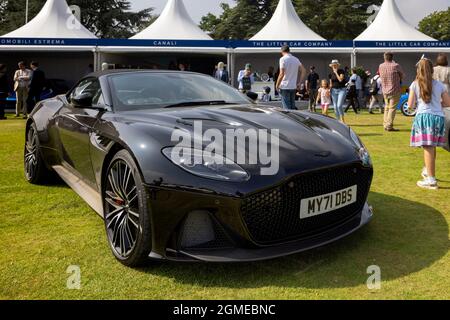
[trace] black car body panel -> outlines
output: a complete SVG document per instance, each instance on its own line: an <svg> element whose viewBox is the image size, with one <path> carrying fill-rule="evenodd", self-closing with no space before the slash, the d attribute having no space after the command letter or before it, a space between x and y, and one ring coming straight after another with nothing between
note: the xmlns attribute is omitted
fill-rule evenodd
<svg viewBox="0 0 450 320"><path fill-rule="evenodd" d="M192 108L154 109L120 111L114 110L108 77L115 74L136 71L100 72L87 77L99 79L103 95L102 108L75 108L68 100L68 96L62 95L39 103L31 115L28 124L35 122L44 159L48 168L63 167L76 177L72 182L65 179L73 189L77 178L101 196L104 173L109 161L117 150L127 149L137 162L150 197L150 210L153 240L151 257L159 259L217 261L245 261L272 258L301 251L328 243L351 233L370 221L372 210L366 203L373 175L372 166L363 165L357 148L351 139L349 128L328 117L299 111L285 111L253 104L205 106ZM241 165L251 175L247 182L226 182L195 176L175 165L162 154L162 149L175 145L170 136L175 128L193 132L193 121L202 121L204 129L213 128L223 131L238 124L240 129L279 129L279 169L276 175L264 176L259 173L259 165ZM358 185L358 198L356 203L348 208L313 218L307 223L301 222L298 216L301 198L316 196L348 187L354 184ZM206 215L215 238L203 245L186 247L183 242L195 229L190 230L190 216Z"/></svg>

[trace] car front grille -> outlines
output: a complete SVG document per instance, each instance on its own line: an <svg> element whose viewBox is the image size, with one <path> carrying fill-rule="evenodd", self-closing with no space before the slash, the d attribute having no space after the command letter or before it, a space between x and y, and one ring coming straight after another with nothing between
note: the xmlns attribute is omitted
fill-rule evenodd
<svg viewBox="0 0 450 320"><path fill-rule="evenodd" d="M365 204L368 195L374 171L357 164L347 166L327 169L299 175L275 188L252 195L243 199L241 207L241 215L253 241L259 244L265 245L310 237L339 225L353 218L361 212ZM352 186L358 185L357 201L349 206L327 213L305 219L300 219L300 200L341 190Z"/></svg>

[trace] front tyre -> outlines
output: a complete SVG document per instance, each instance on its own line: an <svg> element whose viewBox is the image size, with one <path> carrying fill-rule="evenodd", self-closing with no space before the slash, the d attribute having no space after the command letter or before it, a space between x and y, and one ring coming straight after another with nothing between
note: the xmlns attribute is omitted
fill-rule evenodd
<svg viewBox="0 0 450 320"><path fill-rule="evenodd" d="M41 154L40 145L36 126L33 122L27 130L24 152L24 167L25 177L29 183L36 184L44 184L49 182L52 175L52 171L48 170Z"/></svg>
<svg viewBox="0 0 450 320"><path fill-rule="evenodd" d="M147 192L143 185L143 181L138 168L133 158L127 150L121 150L114 156L109 165L104 178L103 188L104 210L104 218L107 236L109 244L114 255L121 263L129 267L138 267L144 265L148 260L148 256L151 250L151 226Z"/></svg>

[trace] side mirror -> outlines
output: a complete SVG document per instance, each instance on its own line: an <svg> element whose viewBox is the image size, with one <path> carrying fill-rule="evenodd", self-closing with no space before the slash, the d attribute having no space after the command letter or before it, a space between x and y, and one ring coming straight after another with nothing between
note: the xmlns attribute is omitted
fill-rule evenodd
<svg viewBox="0 0 450 320"><path fill-rule="evenodd" d="M72 98L71 101L72 105L77 108L88 108L92 106L93 98L94 98L92 94L87 92L86 93L82 93Z"/></svg>
<svg viewBox="0 0 450 320"><path fill-rule="evenodd" d="M258 94L254 92L248 91L246 94L248 98L252 99L250 100L256 101L258 98Z"/></svg>

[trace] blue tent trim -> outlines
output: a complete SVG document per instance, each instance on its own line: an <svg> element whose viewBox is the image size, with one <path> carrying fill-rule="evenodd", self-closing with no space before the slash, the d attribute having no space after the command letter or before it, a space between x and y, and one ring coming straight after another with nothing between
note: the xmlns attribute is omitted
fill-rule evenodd
<svg viewBox="0 0 450 320"><path fill-rule="evenodd" d="M0 38L0 47L5 46L61 46L66 47L75 46L98 47L169 47L222 48L276 48L287 44L291 47L296 48L450 48L450 41L358 41L345 40L335 41L318 41L298 40L260 41L234 40L174 40L170 39L164 40L157 39L153 40L119 39L74 39L52 38Z"/></svg>

